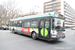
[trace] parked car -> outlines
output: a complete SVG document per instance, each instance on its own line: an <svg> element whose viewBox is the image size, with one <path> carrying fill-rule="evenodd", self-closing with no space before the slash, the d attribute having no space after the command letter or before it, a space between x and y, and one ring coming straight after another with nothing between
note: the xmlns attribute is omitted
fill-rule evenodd
<svg viewBox="0 0 75 50"><path fill-rule="evenodd" d="M5 30L9 30L9 27L5 25L2 25L2 29Z"/></svg>
<svg viewBox="0 0 75 50"><path fill-rule="evenodd" d="M74 26L70 29L75 30L75 26Z"/></svg>

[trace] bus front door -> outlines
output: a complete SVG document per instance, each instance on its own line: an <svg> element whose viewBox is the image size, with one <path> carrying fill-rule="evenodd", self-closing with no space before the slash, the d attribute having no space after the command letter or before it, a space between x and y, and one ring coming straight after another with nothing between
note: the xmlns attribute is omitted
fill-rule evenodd
<svg viewBox="0 0 75 50"><path fill-rule="evenodd" d="M40 23L39 26L40 24L39 31L39 36L40 38L44 38L49 39L50 37L50 20L46 19L42 19L41 21L40 19Z"/></svg>

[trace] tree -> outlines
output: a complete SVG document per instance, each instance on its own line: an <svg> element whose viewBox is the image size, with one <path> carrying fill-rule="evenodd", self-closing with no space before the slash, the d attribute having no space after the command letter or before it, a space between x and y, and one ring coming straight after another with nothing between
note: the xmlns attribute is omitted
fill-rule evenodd
<svg viewBox="0 0 75 50"><path fill-rule="evenodd" d="M3 16L4 15L3 21L5 24L5 25L9 24L10 19L18 18L19 16L20 14L21 16L20 12L21 14L21 9L20 11L18 7L17 9L17 3L14 1L9 0L3 4L1 5L5 8L4 12Z"/></svg>
<svg viewBox="0 0 75 50"><path fill-rule="evenodd" d="M5 15L3 14L7 11L6 10L1 4L0 7L0 27L3 23L4 25L3 20L5 20Z"/></svg>
<svg viewBox="0 0 75 50"><path fill-rule="evenodd" d="M31 10L30 8L30 12L24 15L26 16L33 15L37 15L39 12L36 10L40 7L35 5Z"/></svg>

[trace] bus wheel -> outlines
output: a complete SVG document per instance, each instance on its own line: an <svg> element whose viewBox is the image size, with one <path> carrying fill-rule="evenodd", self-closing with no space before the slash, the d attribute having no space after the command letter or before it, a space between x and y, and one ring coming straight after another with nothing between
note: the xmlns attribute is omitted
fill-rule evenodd
<svg viewBox="0 0 75 50"><path fill-rule="evenodd" d="M32 37L34 40L37 39L37 36L35 32L33 32L32 35Z"/></svg>

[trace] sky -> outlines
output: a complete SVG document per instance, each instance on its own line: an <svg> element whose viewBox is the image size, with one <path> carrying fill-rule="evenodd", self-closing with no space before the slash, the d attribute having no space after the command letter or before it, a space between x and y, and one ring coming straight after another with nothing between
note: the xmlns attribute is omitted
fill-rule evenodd
<svg viewBox="0 0 75 50"><path fill-rule="evenodd" d="M27 13L31 11L43 12L43 6L44 8L43 3L51 0L14 0L17 4L18 2L18 6L23 13ZM74 0L64 0L72 7L75 11L75 4ZM9 1L7 0L0 0L0 4L4 4L2 3Z"/></svg>

